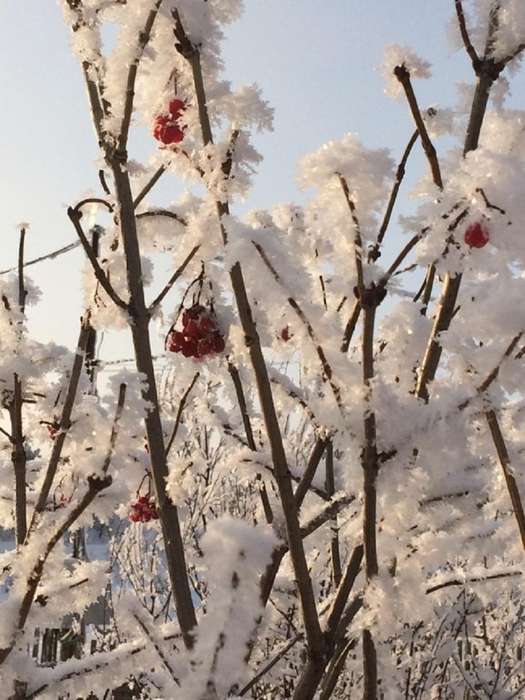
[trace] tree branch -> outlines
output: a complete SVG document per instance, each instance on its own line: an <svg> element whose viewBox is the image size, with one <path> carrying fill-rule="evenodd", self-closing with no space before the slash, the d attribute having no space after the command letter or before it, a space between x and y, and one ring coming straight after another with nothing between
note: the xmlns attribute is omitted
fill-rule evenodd
<svg viewBox="0 0 525 700"><path fill-rule="evenodd" d="M395 205L399 191L401 185L405 175L406 164L419 135L419 131L416 129L409 140L397 169L394 183L388 203L384 218L380 227L376 243L369 255L369 261L376 260L379 256L379 251L388 228Z"/></svg>
<svg viewBox="0 0 525 700"><path fill-rule="evenodd" d="M490 410L484 413L488 424L505 479L508 492L510 497L522 544L525 550L525 515L518 485L512 471L511 462L504 438L499 425L499 422L494 411Z"/></svg>
<svg viewBox="0 0 525 700"><path fill-rule="evenodd" d="M145 49L150 39L154 23L163 0L157 0L149 13L144 27L138 36L139 40L136 55L129 68L126 86L126 97L121 127L118 139L118 150L122 152L126 151L133 107L135 92L135 84L139 65Z"/></svg>
<svg viewBox="0 0 525 700"><path fill-rule="evenodd" d="M87 312L82 322L75 356L60 420L58 432L55 437L51 454L47 469L34 510L26 540L28 539L38 524L41 515L44 511L58 467L67 433L71 426L71 417L76 398L78 386L84 361L86 347L91 329L89 322L89 312Z"/></svg>
<svg viewBox="0 0 525 700"><path fill-rule="evenodd" d="M161 303L172 288L175 283L181 276L200 248L200 245L196 245L192 249L178 268L174 272L163 289L150 305L148 310L151 315Z"/></svg>
<svg viewBox="0 0 525 700"><path fill-rule="evenodd" d="M161 165L135 198L133 203L135 210L147 195L166 171L168 167L165 165Z"/></svg>
<svg viewBox="0 0 525 700"><path fill-rule="evenodd" d="M474 71L478 76L481 64L481 61L470 39L466 24L466 20L462 4L462 0L455 0L455 5L458 22L461 35L465 49L471 60Z"/></svg>
<svg viewBox="0 0 525 700"><path fill-rule="evenodd" d="M410 73L404 64L394 68L394 74L401 84L405 92L409 106L411 110L413 118L420 136L423 148L430 166L434 183L439 189L443 190L443 184L439 162L436 150L431 140L420 111L410 78Z"/></svg>
<svg viewBox="0 0 525 700"><path fill-rule="evenodd" d="M166 457L168 456L176 437L182 416L183 411L185 407L188 397L196 383L201 373L196 372L192 380L183 395L179 404L176 417L174 426L166 447Z"/></svg>
<svg viewBox="0 0 525 700"><path fill-rule="evenodd" d="M363 246L360 225L355 205L351 198L347 181L340 173L337 173L338 178L348 206L354 226L354 248L355 262L357 277L357 286L360 293L364 288L363 263Z"/></svg>
<svg viewBox="0 0 525 700"><path fill-rule="evenodd" d="M93 249L86 236L80 223L82 217L82 213L78 204L75 208L69 207L67 211L69 217L74 226L83 248L90 262L97 280L104 290L116 305L123 310L128 311L128 304L121 299L111 284L105 272L100 265Z"/></svg>

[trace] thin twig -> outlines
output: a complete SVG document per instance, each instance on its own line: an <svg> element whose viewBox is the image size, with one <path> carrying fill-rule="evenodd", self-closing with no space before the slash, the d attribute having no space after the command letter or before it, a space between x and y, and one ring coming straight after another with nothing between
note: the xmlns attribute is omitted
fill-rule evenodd
<svg viewBox="0 0 525 700"><path fill-rule="evenodd" d="M301 632L294 637L266 664L257 673L237 694L241 697L244 695L266 675L287 653L297 642L301 641L304 637L304 636Z"/></svg>
<svg viewBox="0 0 525 700"><path fill-rule="evenodd" d="M128 311L128 304L121 299L111 284L105 272L100 265L93 249L84 232L80 222L82 217L82 213L77 205L75 208L69 207L67 212L70 219L74 226L83 248L90 262L97 280L108 295L117 306L124 310Z"/></svg>
<svg viewBox="0 0 525 700"><path fill-rule="evenodd" d="M306 328L309 336L315 347L324 372L325 379L328 381L338 407L342 415L345 415L340 388L333 378L333 371L325 353L324 349L319 341L311 323L304 312L302 308L292 296L287 296L287 301ZM287 291L281 278L262 247L257 241L251 241L259 254L262 260L278 284Z"/></svg>
<svg viewBox="0 0 525 700"><path fill-rule="evenodd" d="M185 227L189 224L186 219L180 215L176 213L169 210L163 209L152 209L154 210L149 210L136 214L136 219L139 220L143 218L162 217L170 218L176 221L183 226Z"/></svg>
<svg viewBox="0 0 525 700"><path fill-rule="evenodd" d="M511 500L523 547L525 550L525 514L521 497L518 485L512 471L511 462L507 447L496 415L492 409L484 413L489 427L504 476L508 492Z"/></svg>
<svg viewBox="0 0 525 700"><path fill-rule="evenodd" d="M91 328L89 322L89 313L86 314L82 322L75 356L70 376L59 425L59 430L55 437L47 469L33 513L28 533L28 538L37 525L40 517L45 509L58 467L67 433L71 426L71 418L83 365L86 346Z"/></svg>
<svg viewBox="0 0 525 700"><path fill-rule="evenodd" d="M394 68L394 74L401 84L405 92L410 109L421 139L421 142L430 166L434 183L439 189L443 189L443 184L439 162L436 150L432 142L420 111L410 78L410 73L404 64Z"/></svg>
<svg viewBox="0 0 525 700"><path fill-rule="evenodd" d="M473 68L476 74L478 74L481 64L480 59L470 39L469 33L466 24L466 20L462 4L462 0L455 0L455 7L460 31L464 46L471 60Z"/></svg>
<svg viewBox="0 0 525 700"><path fill-rule="evenodd" d="M126 98L124 106L123 116L118 139L118 150L122 152L126 151L133 107L135 92L135 85L140 61L144 54L145 48L149 42L154 24L161 4L164 0L156 0L155 4L148 14L144 27L138 34L138 44L137 49L134 53L134 57L128 71L126 87Z"/></svg>
<svg viewBox="0 0 525 700"><path fill-rule="evenodd" d="M178 268L174 272L162 290L150 305L148 311L152 314L172 288L175 283L181 276L200 248L200 244L193 247L193 248Z"/></svg>
<svg viewBox="0 0 525 700"><path fill-rule="evenodd" d="M135 210L147 195L166 171L168 167L165 165L161 165L135 198L133 203Z"/></svg>
<svg viewBox="0 0 525 700"><path fill-rule="evenodd" d="M387 231L395 205L399 191L401 185L405 175L406 165L409 157L419 135L419 131L416 129L409 140L397 169L394 183L385 214L378 234L376 243L373 248L373 250L378 252Z"/></svg>
<svg viewBox="0 0 525 700"><path fill-rule="evenodd" d="M357 325L361 311L361 306L359 300L356 300L354 303L351 314L347 323L344 331L342 343L340 348L342 353L348 353L349 346Z"/></svg>
<svg viewBox="0 0 525 700"><path fill-rule="evenodd" d="M363 248L360 225L355 204L351 198L347 181L343 175L339 173L337 173L338 178L345 197L345 199L349 208L354 228L354 252L357 277L357 286L360 293L364 288L363 263L362 259L363 255Z"/></svg>
<svg viewBox="0 0 525 700"><path fill-rule="evenodd" d="M80 241L76 241L69 244L52 252L24 262L24 267L30 266L49 259L53 259L63 254L75 249L81 245ZM14 271L18 269L18 266L14 266L0 271L0 275L4 275Z"/></svg>
<svg viewBox="0 0 525 700"><path fill-rule="evenodd" d="M166 457L168 456L176 437L182 416L183 411L185 407L188 397L196 383L201 373L196 372L192 380L181 398L178 408L174 426L166 447Z"/></svg>
<svg viewBox="0 0 525 700"><path fill-rule="evenodd" d="M498 574L487 575L483 576L469 577L465 579L451 579L432 586L426 589L425 593L430 594L447 587L456 586L463 586L467 584L482 582L505 578L519 576L523 575L521 571L514 571L512 572L506 572Z"/></svg>
<svg viewBox="0 0 525 700"><path fill-rule="evenodd" d="M171 678L177 686L180 686L180 682L176 675L174 670L167 657L152 633L143 620L134 612L132 614L134 619L148 638L153 646L163 665L168 672Z"/></svg>
<svg viewBox="0 0 525 700"><path fill-rule="evenodd" d="M305 497L308 492L316 471L327 445L327 439L323 437L317 439L309 458L306 468L296 489L294 494L297 508L300 509Z"/></svg>

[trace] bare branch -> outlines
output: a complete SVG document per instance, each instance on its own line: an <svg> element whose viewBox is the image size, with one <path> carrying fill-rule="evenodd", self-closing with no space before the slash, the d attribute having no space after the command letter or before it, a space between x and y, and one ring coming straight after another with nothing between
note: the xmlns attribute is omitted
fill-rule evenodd
<svg viewBox="0 0 525 700"><path fill-rule="evenodd" d="M53 259L63 254L75 249L81 245L80 241L76 241L67 245L56 250L28 261L24 262L24 268L49 259ZM0 271L0 275L4 275L14 271L18 269L18 265L10 268L6 269Z"/></svg>
<svg viewBox="0 0 525 700"><path fill-rule="evenodd" d="M168 210L160 209L155 209L142 212L136 215L136 219L139 220L142 218L159 217L165 217L170 218L176 221L183 226L187 226L187 221L183 217L176 213Z"/></svg>
<svg viewBox="0 0 525 700"><path fill-rule="evenodd" d="M471 41L466 24L466 20L462 3L462 0L455 0L455 5L458 22L461 35L466 51L471 60L474 71L478 76L481 65L481 61Z"/></svg>
<svg viewBox="0 0 525 700"><path fill-rule="evenodd" d="M426 589L425 593L430 594L442 589L452 586L463 586L467 584L494 580L511 577L519 576L523 575L521 571L512 571L510 572L506 572L495 574L488 574L485 576L468 577L465 579L451 579L432 586Z"/></svg>
<svg viewBox="0 0 525 700"><path fill-rule="evenodd" d="M346 567L345 572L337 591L329 612L326 624L326 633L329 639L335 642L335 635L356 579L361 569L361 565L364 553L363 544L355 547Z"/></svg>
<svg viewBox="0 0 525 700"><path fill-rule="evenodd" d="M394 184L382 223L380 227L376 243L369 255L369 260L375 260L379 255L379 250L388 228L395 205L399 191L401 185L405 175L406 164L419 135L419 131L417 129L412 135L406 147L396 172Z"/></svg>
<svg viewBox="0 0 525 700"><path fill-rule="evenodd" d="M317 469L327 445L327 439L323 437L317 439L309 458L306 468L296 489L294 494L297 507L299 510L309 489Z"/></svg>
<svg viewBox="0 0 525 700"><path fill-rule="evenodd" d="M301 633L294 637L266 664L262 668L237 694L241 697L244 695L266 675L287 653L295 644L303 639L304 635Z"/></svg>
<svg viewBox="0 0 525 700"><path fill-rule="evenodd" d="M183 395L180 401L177 412L174 426L166 447L166 456L168 456L176 437L182 416L183 411L185 407L188 397L196 383L201 373L196 372L192 380Z"/></svg>
<svg viewBox="0 0 525 700"><path fill-rule="evenodd" d="M349 346L354 332L358 322L361 311L361 306L359 300L356 300L354 303L351 314L347 323L345 329L341 346L341 352L346 353L348 352Z"/></svg>
<svg viewBox="0 0 525 700"><path fill-rule="evenodd" d="M148 182L139 193L134 200L133 204L135 209L137 208L142 201L147 195L166 171L168 167L165 165L161 165L154 174Z"/></svg>
<svg viewBox="0 0 525 700"><path fill-rule="evenodd" d="M493 440L504 475L508 492L511 500L523 547L525 550L525 514L519 488L515 478L512 472L511 461L499 423L494 410L488 410L485 415Z"/></svg>
<svg viewBox="0 0 525 700"><path fill-rule="evenodd" d="M193 247L180 266L176 269L163 289L149 306L149 313L152 314L172 288L175 283L181 276L200 248L200 244Z"/></svg>
<svg viewBox="0 0 525 700"><path fill-rule="evenodd" d="M394 74L401 84L403 86L412 115L420 136L423 148L430 166L434 183L439 189L443 189L443 184L440 167L437 154L429 135L420 111L410 78L410 73L404 64L394 68Z"/></svg>

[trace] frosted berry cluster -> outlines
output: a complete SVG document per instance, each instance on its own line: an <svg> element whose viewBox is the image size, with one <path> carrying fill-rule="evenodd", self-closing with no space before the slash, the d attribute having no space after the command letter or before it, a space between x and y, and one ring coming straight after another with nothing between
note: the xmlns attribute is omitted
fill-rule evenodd
<svg viewBox="0 0 525 700"><path fill-rule="evenodd" d="M131 509L129 517L132 522L148 522L155 519L158 519L159 517L155 502L153 500L149 495L139 497L137 501L131 504Z"/></svg>
<svg viewBox="0 0 525 700"><path fill-rule="evenodd" d="M167 349L171 352L181 353L186 357L192 357L199 360L223 352L225 348L225 340L219 328L215 314L200 304L195 304L182 313L182 331L171 329L167 339Z"/></svg>
<svg viewBox="0 0 525 700"><path fill-rule="evenodd" d="M166 145L183 142L184 134L185 127L180 125L180 119L186 108L185 103L179 99L175 99L170 101L167 113L162 113L155 118L154 124L153 135L155 139Z"/></svg>

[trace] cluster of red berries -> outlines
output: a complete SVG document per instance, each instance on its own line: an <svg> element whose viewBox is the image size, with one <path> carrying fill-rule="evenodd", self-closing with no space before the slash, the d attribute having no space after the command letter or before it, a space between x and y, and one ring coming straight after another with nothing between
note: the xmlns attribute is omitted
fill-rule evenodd
<svg viewBox="0 0 525 700"><path fill-rule="evenodd" d="M186 357L193 357L197 359L202 359L207 356L223 352L225 348L225 340L218 326L216 317L212 310L208 310L200 304L195 304L182 313L182 331L172 329L168 335L166 345L167 349L171 352L180 352Z"/></svg>
<svg viewBox="0 0 525 700"><path fill-rule="evenodd" d="M169 104L167 113L163 113L157 116L154 121L153 135L155 139L166 145L183 142L185 126L181 126L179 122L186 108L186 104L181 99L172 99Z"/></svg>
<svg viewBox="0 0 525 700"><path fill-rule="evenodd" d="M482 248L490 241L490 234L488 228L481 222L475 222L466 229L464 236L464 240L467 245L472 248Z"/></svg>
<svg viewBox="0 0 525 700"><path fill-rule="evenodd" d="M148 522L155 519L158 519L159 517L155 502L153 500L149 495L139 497L137 501L131 504L131 509L129 517L132 522Z"/></svg>

